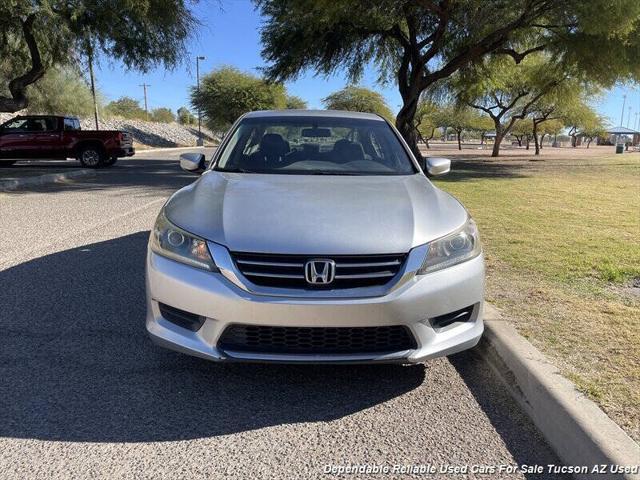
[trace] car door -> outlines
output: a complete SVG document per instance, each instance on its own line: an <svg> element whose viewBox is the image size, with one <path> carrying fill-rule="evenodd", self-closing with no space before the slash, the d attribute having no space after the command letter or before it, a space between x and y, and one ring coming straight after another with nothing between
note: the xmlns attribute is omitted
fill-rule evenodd
<svg viewBox="0 0 640 480"><path fill-rule="evenodd" d="M4 124L0 132L0 157L5 158L25 158L28 156L29 146L32 141L31 133L28 128L28 118L16 118Z"/></svg>
<svg viewBox="0 0 640 480"><path fill-rule="evenodd" d="M58 126L58 119L54 117L38 117L31 120L28 127L32 130L31 135L32 141L28 148L28 155L35 158L58 158L62 155L61 134L61 130Z"/></svg>

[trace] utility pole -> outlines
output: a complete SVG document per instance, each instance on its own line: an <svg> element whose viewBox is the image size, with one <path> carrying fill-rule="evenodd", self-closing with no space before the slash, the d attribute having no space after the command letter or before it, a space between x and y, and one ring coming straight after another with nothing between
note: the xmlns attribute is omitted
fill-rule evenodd
<svg viewBox="0 0 640 480"><path fill-rule="evenodd" d="M97 104L95 88L95 83L93 67L93 48L90 37L88 35L87 40L87 49L88 63L90 78L90 84L93 101L94 112L95 128L97 130L99 130L99 124Z"/></svg>
<svg viewBox="0 0 640 480"><path fill-rule="evenodd" d="M138 86L144 87L143 88L144 94L144 106L146 114L146 117L147 121L149 120L149 116L147 98L147 88L151 86L151 85L144 83Z"/></svg>
<svg viewBox="0 0 640 480"><path fill-rule="evenodd" d="M197 111L198 119L198 135L197 146L203 146L204 144L201 128L201 113L198 101L198 107ZM205 60L205 56L196 56L196 63L197 85L197 95L199 100L200 89L199 72L199 60Z"/></svg>
<svg viewBox="0 0 640 480"><path fill-rule="evenodd" d="M630 105L628 108L628 117L627 126L629 129L630 125L630 120L632 108Z"/></svg>
<svg viewBox="0 0 640 480"><path fill-rule="evenodd" d="M623 126L623 122L624 112L626 100L626 94L623 94L623 103L621 117L620 126Z"/></svg>

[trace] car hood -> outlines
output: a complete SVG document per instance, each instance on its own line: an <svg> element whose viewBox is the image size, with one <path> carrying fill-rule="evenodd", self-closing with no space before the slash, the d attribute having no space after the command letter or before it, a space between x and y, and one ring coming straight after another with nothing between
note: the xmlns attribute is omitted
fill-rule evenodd
<svg viewBox="0 0 640 480"><path fill-rule="evenodd" d="M175 193L165 205L165 214L172 223L203 238L224 245L231 251L291 254L367 254L404 253L415 247L447 234L464 224L468 214L456 199L432 185L423 175L393 176L344 176L257 174L243 174L208 171L197 181Z"/></svg>

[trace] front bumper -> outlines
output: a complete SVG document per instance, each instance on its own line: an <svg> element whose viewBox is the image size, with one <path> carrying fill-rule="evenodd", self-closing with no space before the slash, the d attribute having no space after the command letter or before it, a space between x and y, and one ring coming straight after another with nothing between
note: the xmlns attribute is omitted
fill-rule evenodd
<svg viewBox="0 0 640 480"><path fill-rule="evenodd" d="M135 149L132 145L131 147L121 147L115 150L113 156L115 156L119 158L122 157L127 157L135 155Z"/></svg>
<svg viewBox="0 0 640 480"><path fill-rule="evenodd" d="M451 354L473 347L478 343L483 331L484 260L482 255L459 265L423 276L414 276L399 287L382 296L367 298L295 298L263 295L247 292L230 281L221 274L199 270L163 257L149 251L147 255L146 274L147 310L146 327L153 341L162 346L188 354L215 361L334 362L381 362L419 363L428 359ZM217 342L227 326L238 323L253 325L310 327L364 327L394 325L403 325L409 328L417 343L418 348L385 354L343 354L317 355L254 353L221 350ZM161 317L159 302L206 318L201 328L194 332L178 326ZM470 321L455 323L443 329L433 328L430 319L470 306L475 305Z"/></svg>

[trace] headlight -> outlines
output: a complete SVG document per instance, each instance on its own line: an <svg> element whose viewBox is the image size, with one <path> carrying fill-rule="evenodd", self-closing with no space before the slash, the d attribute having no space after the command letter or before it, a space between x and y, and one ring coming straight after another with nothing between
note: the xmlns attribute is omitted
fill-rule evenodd
<svg viewBox="0 0 640 480"><path fill-rule="evenodd" d="M218 271L209 251L205 240L193 235L170 223L162 210L157 219L151 236L150 243L152 251L158 254L189 265L211 271Z"/></svg>
<svg viewBox="0 0 640 480"><path fill-rule="evenodd" d="M449 235L433 241L428 244L428 249L423 263L417 273L418 275L429 273L453 266L476 257L481 253L481 247L477 227L474 221L470 218L463 227Z"/></svg>

